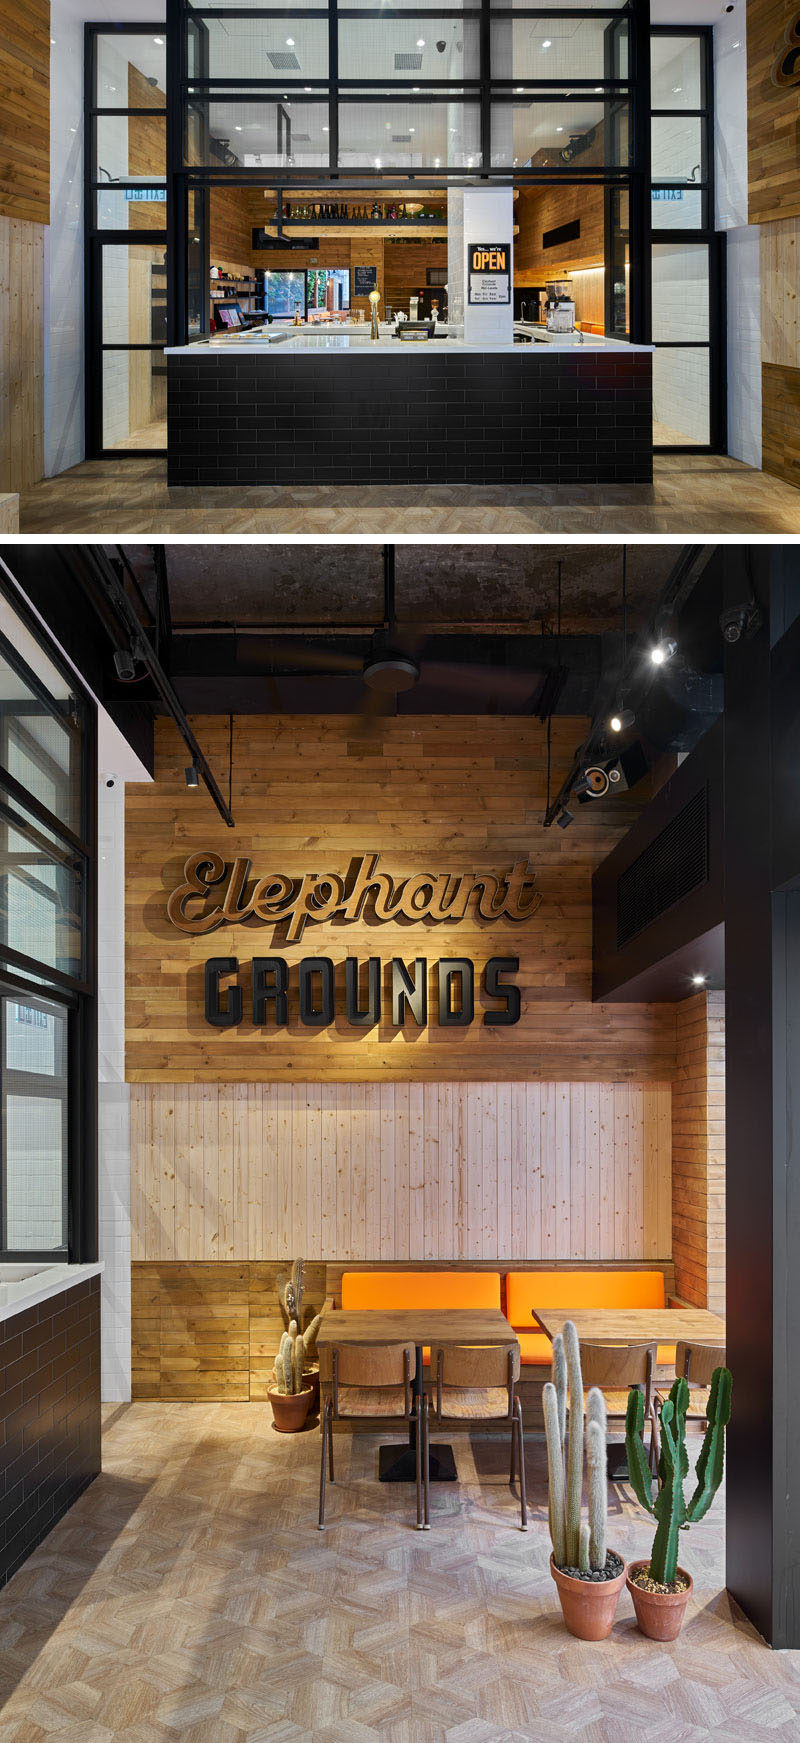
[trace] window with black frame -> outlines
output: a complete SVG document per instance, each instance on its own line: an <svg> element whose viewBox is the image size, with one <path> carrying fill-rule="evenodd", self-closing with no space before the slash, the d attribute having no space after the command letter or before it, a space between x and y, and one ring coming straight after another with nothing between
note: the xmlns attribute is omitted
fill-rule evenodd
<svg viewBox="0 0 800 1743"><path fill-rule="evenodd" d="M651 104L652 331L654 346L654 446L669 449L719 449L723 444L722 348L724 341L724 312L721 292L723 239L714 233L713 51L710 29L675 27L654 30L651 39Z"/></svg>
<svg viewBox="0 0 800 1743"><path fill-rule="evenodd" d="M93 864L88 837L86 779L88 707L65 674L17 619L5 597L0 597L0 1251L7 1257L73 1256L72 1206L82 1187L82 1169L92 1166L90 1135L80 1133L78 1116L82 1100L82 1038L92 991L87 906Z"/></svg>
<svg viewBox="0 0 800 1743"><path fill-rule="evenodd" d="M87 447L91 453L158 452L166 448L166 371L163 351L167 335L167 142L166 27L127 24L116 30L88 25L86 33L86 204L88 235L88 337L94 352L87 396Z"/></svg>

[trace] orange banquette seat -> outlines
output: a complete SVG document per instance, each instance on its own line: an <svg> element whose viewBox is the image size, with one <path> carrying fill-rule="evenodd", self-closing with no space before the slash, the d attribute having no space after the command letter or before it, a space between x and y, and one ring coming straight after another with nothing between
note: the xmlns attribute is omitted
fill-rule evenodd
<svg viewBox="0 0 800 1743"><path fill-rule="evenodd" d="M532 1316L533 1308L549 1308L561 1311L572 1309L665 1309L665 1278L661 1271L645 1270L572 1271L565 1268L551 1271L512 1272L506 1275L506 1313L519 1338L522 1364L528 1366L549 1366L551 1359L551 1341L545 1334L536 1329ZM658 1349L658 1366L673 1366L675 1358L675 1345L660 1345Z"/></svg>
<svg viewBox="0 0 800 1743"><path fill-rule="evenodd" d="M341 1281L341 1307L346 1310L383 1310L402 1309L422 1311L456 1309L501 1309L501 1280L499 1272L450 1270L412 1271L377 1270L344 1272ZM424 1362L429 1361L429 1348L423 1351Z"/></svg>

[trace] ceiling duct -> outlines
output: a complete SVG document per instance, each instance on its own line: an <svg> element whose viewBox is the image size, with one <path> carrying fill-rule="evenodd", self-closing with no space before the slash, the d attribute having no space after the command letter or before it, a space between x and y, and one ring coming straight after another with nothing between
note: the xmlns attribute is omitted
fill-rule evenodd
<svg viewBox="0 0 800 1743"><path fill-rule="evenodd" d="M267 57L275 71L286 72L301 71L301 66L298 57L291 51L268 52Z"/></svg>
<svg viewBox="0 0 800 1743"><path fill-rule="evenodd" d="M394 71L399 72L417 72L422 69L423 61L422 54L417 52L402 53L394 52Z"/></svg>

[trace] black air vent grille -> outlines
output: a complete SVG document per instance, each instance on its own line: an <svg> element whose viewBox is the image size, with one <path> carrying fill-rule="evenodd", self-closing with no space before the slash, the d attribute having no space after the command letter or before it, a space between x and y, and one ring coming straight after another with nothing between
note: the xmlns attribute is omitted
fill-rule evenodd
<svg viewBox="0 0 800 1743"><path fill-rule="evenodd" d="M423 62L423 58L421 53L394 52L394 70L398 72L411 71L421 71Z"/></svg>
<svg viewBox="0 0 800 1743"><path fill-rule="evenodd" d="M617 949L622 948L668 910L708 880L708 846L707 791L704 786L678 813L620 876L617 887Z"/></svg>
<svg viewBox="0 0 800 1743"><path fill-rule="evenodd" d="M392 134L392 142L395 143L411 144L412 136L409 132L404 134Z"/></svg>
<svg viewBox="0 0 800 1743"><path fill-rule="evenodd" d="M293 52L277 51L279 52L269 52L267 57L275 70L281 72L300 71L300 61Z"/></svg>

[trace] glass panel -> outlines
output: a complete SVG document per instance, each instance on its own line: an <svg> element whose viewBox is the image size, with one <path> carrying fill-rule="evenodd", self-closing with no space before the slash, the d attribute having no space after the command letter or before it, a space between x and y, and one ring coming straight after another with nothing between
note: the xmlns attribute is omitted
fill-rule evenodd
<svg viewBox="0 0 800 1743"><path fill-rule="evenodd" d="M492 105L492 166L513 165L537 168L585 169L626 165L629 160L629 107L623 102L599 102L595 99L580 101L565 98L558 100L534 100Z"/></svg>
<svg viewBox="0 0 800 1743"><path fill-rule="evenodd" d="M623 339L628 338L630 327L630 196L627 188L608 190L606 202L606 233L605 238L606 272L609 276L611 315L610 336Z"/></svg>
<svg viewBox="0 0 800 1743"><path fill-rule="evenodd" d="M585 19L556 16L544 18L495 19L492 24L492 80L529 79L582 79L627 76L627 21L611 25L607 19ZM618 37L619 73L614 72L612 33Z"/></svg>
<svg viewBox="0 0 800 1743"><path fill-rule="evenodd" d="M3 1022L2 1171L3 1245L11 1251L51 1251L67 1247L68 1127L68 1018L62 1008L43 1000L2 999Z"/></svg>
<svg viewBox="0 0 800 1743"><path fill-rule="evenodd" d="M205 70L196 62L189 76L225 79L235 78L245 83L249 80L282 77L292 80L325 81L328 76L328 25L326 19L287 18L232 18L228 21L209 19L205 21L206 39L204 48Z"/></svg>
<svg viewBox="0 0 800 1743"><path fill-rule="evenodd" d="M160 230L166 228L167 196L165 187L143 186L122 189L105 185L96 195L96 220L98 228L119 230Z"/></svg>
<svg viewBox="0 0 800 1743"><path fill-rule="evenodd" d="M103 351L102 358L103 447L124 449L166 449L166 362L160 350L120 350Z"/></svg>
<svg viewBox="0 0 800 1743"><path fill-rule="evenodd" d="M266 312L275 319L292 319L296 311L304 317L306 288L304 271L267 270L265 274L264 294Z"/></svg>
<svg viewBox="0 0 800 1743"><path fill-rule="evenodd" d="M654 442L658 445L706 445L710 440L710 354L708 349L657 348L654 357Z"/></svg>
<svg viewBox="0 0 800 1743"><path fill-rule="evenodd" d="M192 99L187 126L188 162L231 167L327 167L329 158L328 102L312 103L287 99L258 102L213 98L208 100Z"/></svg>
<svg viewBox="0 0 800 1743"><path fill-rule="evenodd" d="M452 18L430 14L423 17L404 19L366 19L339 22L339 77L348 80L435 80L456 81L479 78L479 28L477 19Z"/></svg>
<svg viewBox="0 0 800 1743"><path fill-rule="evenodd" d="M704 107L701 40L697 37L655 36L651 40L652 95L651 105L654 110L696 110Z"/></svg>
<svg viewBox="0 0 800 1743"><path fill-rule="evenodd" d="M96 180L101 182L136 181L146 184L150 180L164 180L166 173L166 122L160 116L98 116L96 123L97 133Z"/></svg>
<svg viewBox="0 0 800 1743"><path fill-rule="evenodd" d="M187 312L189 337L197 337L209 329L209 264L207 239L208 235L209 191L204 189L190 189L188 196L187 216L188 222L187 270ZM225 190L218 190L224 200Z"/></svg>
<svg viewBox="0 0 800 1743"><path fill-rule="evenodd" d="M0 655L0 764L39 802L76 834L81 832L80 790L81 735L79 731L71 730L41 702Z"/></svg>
<svg viewBox="0 0 800 1743"><path fill-rule="evenodd" d="M307 271L307 318L311 321L321 319L348 310L350 306L350 273L348 269L328 268L312 268Z"/></svg>
<svg viewBox="0 0 800 1743"><path fill-rule="evenodd" d="M581 0L580 7L572 9L581 11L624 12L630 10L630 0ZM536 10L532 0L491 0L493 9L501 10L529 11ZM571 7L564 5L563 10L568 11Z"/></svg>
<svg viewBox="0 0 800 1743"><path fill-rule="evenodd" d="M480 166L480 116L478 103L394 102L342 103L339 109L339 167L471 168Z"/></svg>
<svg viewBox="0 0 800 1743"><path fill-rule="evenodd" d="M153 34L116 34L102 35L97 38L95 103L100 108L140 109L166 106L166 51L165 36L154 29Z"/></svg>
<svg viewBox="0 0 800 1743"><path fill-rule="evenodd" d="M698 183L704 179L703 149L703 124L701 117L676 116L654 117L651 122L652 161L651 174L653 181L672 180Z"/></svg>
<svg viewBox="0 0 800 1743"><path fill-rule="evenodd" d="M710 272L708 247L703 243L677 243L673 244L657 244L652 249L653 338L656 343L666 341L707 342L709 338L710 310Z"/></svg>
<svg viewBox="0 0 800 1743"><path fill-rule="evenodd" d="M83 882L82 862L57 858L49 851L47 836L18 802L10 801L0 815L0 940L8 947L67 974L80 975L82 963L82 904Z"/></svg>
<svg viewBox="0 0 800 1743"><path fill-rule="evenodd" d="M102 251L102 339L105 344L158 344L166 342L166 246L159 244L120 244L104 244Z"/></svg>
<svg viewBox="0 0 800 1743"><path fill-rule="evenodd" d="M703 212L705 196L702 191L683 188L653 189L651 195L651 220L654 230L697 229L703 228Z"/></svg>

